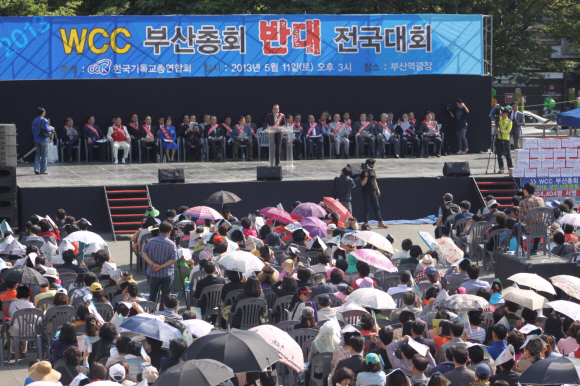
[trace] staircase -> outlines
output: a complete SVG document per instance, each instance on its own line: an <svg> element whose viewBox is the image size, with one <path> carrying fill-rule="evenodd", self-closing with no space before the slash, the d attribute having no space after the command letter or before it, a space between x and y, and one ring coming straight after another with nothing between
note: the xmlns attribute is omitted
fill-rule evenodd
<svg viewBox="0 0 580 386"><path fill-rule="evenodd" d="M481 204L484 204L484 198L488 195L493 195L499 204L498 209L501 211L512 206L511 199L516 193L517 185L513 178L509 177L474 177L473 179L476 187L481 195Z"/></svg>
<svg viewBox="0 0 580 386"><path fill-rule="evenodd" d="M147 208L151 204L148 190L146 185L142 186L123 186L105 187L105 191L115 242L117 236L130 235L136 232L140 227L141 221Z"/></svg>

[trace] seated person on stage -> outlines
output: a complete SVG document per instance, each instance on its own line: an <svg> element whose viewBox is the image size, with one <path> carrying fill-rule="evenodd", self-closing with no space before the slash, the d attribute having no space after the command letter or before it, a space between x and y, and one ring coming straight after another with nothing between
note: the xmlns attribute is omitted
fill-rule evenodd
<svg viewBox="0 0 580 386"><path fill-rule="evenodd" d="M152 126L151 127L152 120L150 116L146 116L144 123L139 129L138 134L141 141L141 148L142 160L145 160L150 163L148 148L152 149L152 158L151 162L159 162L158 156L159 148L157 140L157 136Z"/></svg>
<svg viewBox="0 0 580 386"><path fill-rule="evenodd" d="M395 126L393 120L393 113L387 113L389 114L382 113L379 121L375 123L375 135L378 140L379 144L379 151L382 157L382 158L386 158L386 151L385 147L387 142L391 144L393 148L394 157L399 159L400 147L399 141L394 134L394 130Z"/></svg>
<svg viewBox="0 0 580 386"><path fill-rule="evenodd" d="M131 138L131 147L132 159L137 162L139 155L139 138L140 140L139 133L139 122L137 114L132 114L131 119L127 127L127 129Z"/></svg>
<svg viewBox="0 0 580 386"><path fill-rule="evenodd" d="M100 157L100 161L104 163L106 155L106 150L107 142L96 142L99 140L106 140L106 137L101 130L99 126L95 124L95 120L94 116L89 116L86 123L83 128L83 135L87 140L87 144L88 158L93 162L93 154L94 146L97 145L99 149Z"/></svg>
<svg viewBox="0 0 580 386"><path fill-rule="evenodd" d="M127 128L121 124L121 119L118 115L114 119L115 124L108 129L107 139L112 143L113 154L114 160L114 164L118 164L118 156L119 148L122 148L123 154L122 163L125 164L127 156L130 151L130 143L131 139L129 134Z"/></svg>
<svg viewBox="0 0 580 386"><path fill-rule="evenodd" d="M66 125L65 125L61 134L62 142L65 147L65 162L73 162L71 159L73 147L77 146L80 140L78 127L74 126L72 117L68 117L66 120ZM80 154L78 154L79 160L80 158Z"/></svg>
<svg viewBox="0 0 580 386"><path fill-rule="evenodd" d="M413 121L409 121L409 117L407 114L403 114L399 119L395 128L395 133L401 136L401 155L402 157L406 156L407 150L407 144L410 143L413 145L413 152L418 158L420 155L420 141L416 133L413 125Z"/></svg>
<svg viewBox="0 0 580 386"><path fill-rule="evenodd" d="M165 125L160 127L160 131L158 133L163 148L166 154L167 162L175 162L174 158L176 151L179 147L177 143L177 137L175 127L171 125L172 123L172 119L169 115L165 120Z"/></svg>
<svg viewBox="0 0 580 386"><path fill-rule="evenodd" d="M251 121L251 115L247 114L245 118L246 124L246 125L250 127L252 131L252 138L253 148L254 154L253 152L253 157L257 157L258 151L260 150L258 146L258 140L257 136L258 132L258 128L256 124Z"/></svg>
<svg viewBox="0 0 580 386"><path fill-rule="evenodd" d="M241 145L246 145L248 159L252 162L253 148L253 144L252 139L253 137L251 128L245 124L245 117L241 115L238 119L238 124L234 128L232 134L232 138L234 141L234 161L237 161L239 158L239 151Z"/></svg>
<svg viewBox="0 0 580 386"><path fill-rule="evenodd" d="M191 162L195 161L199 161L202 159L200 157L203 144L202 145L203 131L200 126L197 122L192 123L191 118L195 119L195 115L192 115L189 120L189 124L185 125L185 116L184 118L184 122L181 126L180 130L179 135L184 138L185 142L186 160Z"/></svg>
<svg viewBox="0 0 580 386"><path fill-rule="evenodd" d="M424 158L429 158L428 149L430 142L435 143L435 152L437 157L440 157L440 152L442 144L442 140L437 126L437 123L432 120L432 113L428 111L425 116L425 120L422 121L417 129L417 133L422 133L422 143Z"/></svg>
<svg viewBox="0 0 580 386"><path fill-rule="evenodd" d="M211 116L209 124L205 126L204 131L204 137L208 139L208 143L214 158L218 162L223 159L223 144L225 139L225 135L226 129L221 126L217 123L217 116Z"/></svg>
<svg viewBox="0 0 580 386"><path fill-rule="evenodd" d="M329 129L330 117L330 113L326 111L322 111L320 118L316 121L324 127L325 132L323 136L323 143L325 138L328 138L329 144L330 142L330 133Z"/></svg>
<svg viewBox="0 0 580 386"><path fill-rule="evenodd" d="M375 156L375 139L372 134L374 130L373 124L371 120L367 120L367 117L365 113L360 113L360 120L356 122L353 127L353 131L356 138L357 143L359 151L359 156L364 157L364 147L365 143L369 144L369 157L374 158Z"/></svg>
<svg viewBox="0 0 580 386"><path fill-rule="evenodd" d="M417 122L417 121L414 116L414 114L413 112L409 112L408 114L409 120L412 124L414 127L414 128L418 127Z"/></svg>
<svg viewBox="0 0 580 386"><path fill-rule="evenodd" d="M334 143L336 152L336 158L340 158L340 149L342 144L343 150L343 158L349 159L349 149L350 145L349 136L352 128L345 123L340 121L340 114L336 113L333 117L333 121L329 125L330 139L331 143Z"/></svg>
<svg viewBox="0 0 580 386"><path fill-rule="evenodd" d="M293 145L293 159L302 159L303 142L301 139L303 131L303 127L300 121L302 116L298 113L293 116L289 114L287 122L288 127L292 127L296 130L300 130L299 132L295 132L291 134ZM286 150L286 145L287 135L288 134L284 133L283 138L283 143L282 145L285 152Z"/></svg>
<svg viewBox="0 0 580 386"><path fill-rule="evenodd" d="M308 122L304 126L304 135L305 135L308 148L308 152L310 159L314 158L313 148L313 144L316 143L317 147L317 158L322 160L323 142L323 134L326 132L323 126L318 123L316 123L313 115L308 115Z"/></svg>
<svg viewBox="0 0 580 386"><path fill-rule="evenodd" d="M224 122L220 125L225 129L226 137L228 139L232 137L233 130L231 126L232 126L232 121L230 116L225 116L224 118Z"/></svg>

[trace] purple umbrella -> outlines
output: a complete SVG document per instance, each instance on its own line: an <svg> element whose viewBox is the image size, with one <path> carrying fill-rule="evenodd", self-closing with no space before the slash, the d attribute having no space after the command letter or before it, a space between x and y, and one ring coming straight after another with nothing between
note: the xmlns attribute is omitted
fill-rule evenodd
<svg viewBox="0 0 580 386"><path fill-rule="evenodd" d="M327 224L316 217L305 217L301 222L302 227L309 232L311 237L315 237L317 236L321 238L328 236Z"/></svg>
<svg viewBox="0 0 580 386"><path fill-rule="evenodd" d="M300 218L313 217L322 218L326 216L326 212L319 205L312 203L306 202L308 203L303 203L297 206L291 213Z"/></svg>

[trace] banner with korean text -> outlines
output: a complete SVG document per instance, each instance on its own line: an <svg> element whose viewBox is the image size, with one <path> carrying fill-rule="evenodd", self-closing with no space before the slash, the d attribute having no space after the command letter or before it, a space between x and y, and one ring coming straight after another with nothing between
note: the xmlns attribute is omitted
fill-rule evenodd
<svg viewBox="0 0 580 386"><path fill-rule="evenodd" d="M254 76L385 76L435 74L483 75L482 15L258 15L190 16L168 16L27 17L0 17L0 80L132 78Z"/></svg>

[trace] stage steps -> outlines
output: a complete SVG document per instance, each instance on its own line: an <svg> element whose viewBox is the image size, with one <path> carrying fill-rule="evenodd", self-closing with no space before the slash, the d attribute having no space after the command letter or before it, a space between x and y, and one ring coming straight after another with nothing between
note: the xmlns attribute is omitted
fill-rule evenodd
<svg viewBox="0 0 580 386"><path fill-rule="evenodd" d="M111 224L113 230L114 240L118 236L129 236L138 230L147 208L151 203L147 186L116 186L104 187Z"/></svg>
<svg viewBox="0 0 580 386"><path fill-rule="evenodd" d="M499 205L498 209L502 211L512 206L511 200L513 196L515 196L517 189L517 184L513 178L509 177L473 177L474 183L480 195L481 199L480 203L483 207L485 197L490 194L494 196Z"/></svg>

